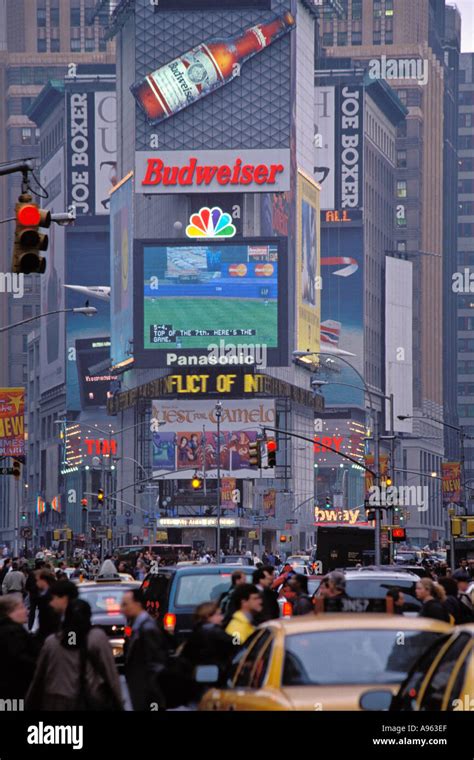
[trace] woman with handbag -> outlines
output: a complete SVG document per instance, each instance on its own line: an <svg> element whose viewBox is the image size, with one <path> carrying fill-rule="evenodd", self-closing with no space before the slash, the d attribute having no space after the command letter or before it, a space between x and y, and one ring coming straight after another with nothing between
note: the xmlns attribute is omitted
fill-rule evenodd
<svg viewBox="0 0 474 760"><path fill-rule="evenodd" d="M84 600L76 599L68 604L62 627L59 633L48 636L41 651L32 683L26 697L26 710L59 711L89 710L100 711L123 710L123 704L120 683L109 641L103 630L91 625L91 608Z"/></svg>

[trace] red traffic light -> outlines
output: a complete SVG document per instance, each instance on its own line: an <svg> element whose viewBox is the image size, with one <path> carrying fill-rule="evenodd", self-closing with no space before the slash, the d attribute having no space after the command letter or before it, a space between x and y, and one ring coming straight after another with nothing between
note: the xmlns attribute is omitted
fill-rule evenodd
<svg viewBox="0 0 474 760"><path fill-rule="evenodd" d="M396 542L400 542L405 540L406 538L406 529L404 528L392 528L392 541Z"/></svg>
<svg viewBox="0 0 474 760"><path fill-rule="evenodd" d="M278 447L277 442L273 439L271 439L267 441L267 451L270 453L276 452Z"/></svg>
<svg viewBox="0 0 474 760"><path fill-rule="evenodd" d="M35 226L40 224L41 217L39 207L33 204L27 204L20 207L17 212L17 220L21 225L26 226Z"/></svg>

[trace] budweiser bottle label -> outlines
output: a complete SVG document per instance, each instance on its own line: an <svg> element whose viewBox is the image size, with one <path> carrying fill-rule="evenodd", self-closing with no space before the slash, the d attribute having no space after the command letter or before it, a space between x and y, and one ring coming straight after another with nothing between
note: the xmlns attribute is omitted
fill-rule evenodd
<svg viewBox="0 0 474 760"><path fill-rule="evenodd" d="M222 81L222 77L206 45L202 44L154 72L146 78L167 115L171 115L199 99L205 94L218 86Z"/></svg>

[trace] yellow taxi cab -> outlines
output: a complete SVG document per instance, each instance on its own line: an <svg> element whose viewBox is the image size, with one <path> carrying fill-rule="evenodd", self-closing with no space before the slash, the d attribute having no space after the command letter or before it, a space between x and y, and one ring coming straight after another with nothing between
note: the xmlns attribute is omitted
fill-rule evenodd
<svg viewBox="0 0 474 760"><path fill-rule="evenodd" d="M389 707L394 711L474 711L474 624L470 623L458 626L452 630L451 635L442 637L436 642L416 661L407 677L394 697L382 691L361 696L361 706L366 709L381 709Z"/></svg>
<svg viewBox="0 0 474 760"><path fill-rule="evenodd" d="M369 686L378 691L382 686L394 694L418 657L439 638L453 630L447 623L425 617L412 617L375 613L336 613L312 614L287 619L282 618L268 622L258 628L234 659L226 688L209 688L198 705L200 710L214 711L251 710L287 710L307 711L330 710L360 710L359 699Z"/></svg>

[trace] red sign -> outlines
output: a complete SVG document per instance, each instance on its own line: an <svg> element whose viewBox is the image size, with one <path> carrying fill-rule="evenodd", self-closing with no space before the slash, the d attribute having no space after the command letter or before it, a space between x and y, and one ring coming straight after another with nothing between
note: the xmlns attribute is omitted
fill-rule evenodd
<svg viewBox="0 0 474 760"><path fill-rule="evenodd" d="M117 441L112 439L110 441L106 439L84 439L84 443L87 449L86 453L88 456L99 455L117 455Z"/></svg>
<svg viewBox="0 0 474 760"><path fill-rule="evenodd" d="M459 462L446 462L441 464L442 470L442 487L443 503L459 503L461 500L461 466Z"/></svg>
<svg viewBox="0 0 474 760"><path fill-rule="evenodd" d="M226 163L211 165L200 165L197 158L191 157L188 164L183 166L175 165L166 165L161 158L148 158L145 177L140 184L147 186L154 186L158 185L186 187L193 186L209 186L213 181L217 181L218 185L223 186L231 185L236 186L246 186L255 183L259 185L276 185L277 175L284 172L285 168L284 164L245 164L241 158L237 158L233 166Z"/></svg>
<svg viewBox="0 0 474 760"><path fill-rule="evenodd" d="M322 451L331 451L340 452L341 445L343 441L343 436L314 436L314 452L318 453Z"/></svg>

